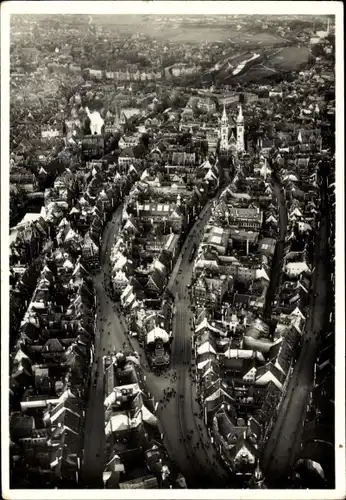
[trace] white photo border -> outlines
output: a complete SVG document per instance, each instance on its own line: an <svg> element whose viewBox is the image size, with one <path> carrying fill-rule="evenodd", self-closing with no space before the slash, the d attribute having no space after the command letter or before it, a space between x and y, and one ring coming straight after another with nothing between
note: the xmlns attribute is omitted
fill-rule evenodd
<svg viewBox="0 0 346 500"><path fill-rule="evenodd" d="M2 497L8 499L62 499L112 499L118 494L112 490L11 490L9 484L9 400L8 396L9 382L8 370L9 366L8 338L9 326L9 135L9 65L10 15L31 14L122 14L205 15L258 14L279 15L335 15L336 55L336 233L335 258L336 264L336 330L335 393L336 437L335 442L336 486L334 490L161 490L120 491L121 499L141 498L156 499L217 499L221 498L250 499L340 499L346 497L345 476L345 310L344 230L345 226L343 205L344 195L344 60L343 41L343 3L326 1L282 1L278 2L264 1L199 1L53 1L14 1L1 4L1 313L1 378L2 484Z"/></svg>

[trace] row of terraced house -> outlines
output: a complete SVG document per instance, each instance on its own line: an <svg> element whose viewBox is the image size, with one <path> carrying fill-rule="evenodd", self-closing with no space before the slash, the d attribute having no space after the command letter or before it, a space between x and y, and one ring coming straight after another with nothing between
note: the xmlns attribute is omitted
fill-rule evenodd
<svg viewBox="0 0 346 500"><path fill-rule="evenodd" d="M10 362L10 435L11 478L13 487L76 487L79 482L79 473L83 457L83 432L90 371L94 349L94 292L90 272L99 262L99 247L103 226L108 216L126 195L137 178L130 174L115 175L115 167L104 165L98 167L87 165L80 169L82 175L67 170L56 179L54 186L45 192L43 210L31 221L18 225L12 233L10 252L11 275L10 280L11 333L12 343Z"/></svg>

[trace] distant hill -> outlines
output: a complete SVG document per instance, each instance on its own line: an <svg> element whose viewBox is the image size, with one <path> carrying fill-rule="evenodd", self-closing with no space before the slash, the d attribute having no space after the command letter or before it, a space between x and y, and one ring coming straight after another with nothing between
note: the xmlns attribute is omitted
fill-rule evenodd
<svg viewBox="0 0 346 500"><path fill-rule="evenodd" d="M309 51L308 47L298 45L293 43L288 46L276 48L242 52L235 53L233 57L228 57L218 63L217 68L213 67L202 76L205 81L213 80L218 83L225 84L232 84L253 82L275 78L276 79L282 74L294 71L298 71L308 63L309 57ZM251 59L255 54L259 56Z"/></svg>

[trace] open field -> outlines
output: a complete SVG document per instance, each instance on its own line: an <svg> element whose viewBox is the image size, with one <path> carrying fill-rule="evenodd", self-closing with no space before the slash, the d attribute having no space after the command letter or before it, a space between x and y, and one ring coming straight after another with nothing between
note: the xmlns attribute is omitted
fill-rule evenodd
<svg viewBox="0 0 346 500"><path fill-rule="evenodd" d="M266 64L274 69L287 71L297 69L302 64L307 63L309 55L309 51L308 47L302 46L293 46L289 47L286 47L280 50L277 54L272 57L270 57Z"/></svg>
<svg viewBox="0 0 346 500"><path fill-rule="evenodd" d="M262 33L251 33L244 31L238 30L232 30L229 36L232 42L248 44L255 45L259 47L266 45L276 45L284 43L286 41L282 37L268 33L260 32Z"/></svg>
<svg viewBox="0 0 346 500"><path fill-rule="evenodd" d="M173 28L162 29L158 30L160 38L163 39L168 39L173 42L180 43L201 43L205 42L209 43L221 41L220 42L226 41L230 36L229 30L217 28L203 27L190 28L172 27Z"/></svg>
<svg viewBox="0 0 346 500"><path fill-rule="evenodd" d="M229 28L219 28L206 25L207 26L191 26L187 27L183 26L170 27L166 29L158 29L163 32L159 35L163 37L167 36L170 40L178 42L189 42L194 43L223 41L230 40L230 42L259 47L270 44L275 46L284 42L282 38L272 35L269 33L256 33L252 34L244 31L238 31L231 27Z"/></svg>

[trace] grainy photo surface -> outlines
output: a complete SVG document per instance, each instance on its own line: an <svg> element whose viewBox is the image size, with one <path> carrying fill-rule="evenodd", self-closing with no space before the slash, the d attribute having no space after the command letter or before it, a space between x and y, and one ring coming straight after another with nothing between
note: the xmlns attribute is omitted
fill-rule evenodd
<svg viewBox="0 0 346 500"><path fill-rule="evenodd" d="M123 499L130 489L191 490L268 490L292 490L290 499L303 490L332 490L336 488L335 441L335 291L336 172L335 15L320 15L312 9L311 14L159 14L80 13L76 14L18 13L9 15L9 107L9 270L8 370L9 392L7 453L9 486L22 499L33 489L48 497L51 490L124 490L108 493Z"/></svg>

